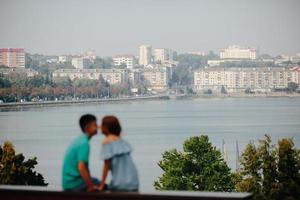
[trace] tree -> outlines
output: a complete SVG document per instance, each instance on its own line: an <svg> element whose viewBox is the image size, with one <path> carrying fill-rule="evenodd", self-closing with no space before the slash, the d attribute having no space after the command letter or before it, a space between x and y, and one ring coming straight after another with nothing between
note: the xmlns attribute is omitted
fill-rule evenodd
<svg viewBox="0 0 300 200"><path fill-rule="evenodd" d="M252 88L248 88L245 90L245 94L254 94L254 92L250 89Z"/></svg>
<svg viewBox="0 0 300 200"><path fill-rule="evenodd" d="M278 199L283 199L287 198L292 199L298 199L300 196L300 150L295 148L294 144L292 139L286 138L279 141L277 149L275 150L278 156L277 161L278 176L279 189L278 194L279 192Z"/></svg>
<svg viewBox="0 0 300 200"><path fill-rule="evenodd" d="M154 183L155 188L159 190L178 190L201 191L232 191L234 187L233 178L229 168L223 159L219 150L216 150L209 141L208 136L202 136L198 137L192 137L185 141L183 145L183 153L175 149L167 151L163 153L163 159L158 164L164 172L162 176Z"/></svg>
<svg viewBox="0 0 300 200"><path fill-rule="evenodd" d="M25 157L21 154L15 154L15 151L13 145L9 142L5 142L2 148L0 145L0 184L19 185L35 185L44 186L48 185L41 174L34 171L34 168L37 163L37 162L36 158L25 160Z"/></svg>
<svg viewBox="0 0 300 200"><path fill-rule="evenodd" d="M294 82L289 82L288 85L287 90L290 92L295 92L297 90L298 86L298 84Z"/></svg>
<svg viewBox="0 0 300 200"><path fill-rule="evenodd" d="M6 78L0 77L0 88L6 88L11 87L11 85L10 81Z"/></svg>
<svg viewBox="0 0 300 200"><path fill-rule="evenodd" d="M222 85L221 90L222 95L223 94L227 94L227 91L224 85Z"/></svg>
<svg viewBox="0 0 300 200"><path fill-rule="evenodd" d="M57 86L67 87L71 87L72 86L72 82L70 78L68 77L58 77L60 78L55 78L54 81Z"/></svg>
<svg viewBox="0 0 300 200"><path fill-rule="evenodd" d="M242 192L250 192L254 193L254 199L270 200L293 199L297 199L300 195L300 151L296 149L292 140L290 139L283 139L278 141L277 147L271 144L271 138L267 134L264 139L259 141L259 144L257 148L253 143L248 144L240 159L241 163L240 162L241 167L236 176L236 190Z"/></svg>
<svg viewBox="0 0 300 200"><path fill-rule="evenodd" d="M209 95L213 94L213 91L210 89L208 89L204 91L204 94L208 94Z"/></svg>

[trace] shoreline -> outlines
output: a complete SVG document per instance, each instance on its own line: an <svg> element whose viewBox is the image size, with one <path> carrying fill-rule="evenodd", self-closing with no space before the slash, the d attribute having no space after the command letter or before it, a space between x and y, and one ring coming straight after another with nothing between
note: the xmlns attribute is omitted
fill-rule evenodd
<svg viewBox="0 0 300 200"><path fill-rule="evenodd" d="M292 94L281 93L277 93L259 94L253 94L235 93L231 93L229 94L213 94L209 95L205 94L199 94L194 96L197 98L300 98L300 93Z"/></svg>
<svg viewBox="0 0 300 200"><path fill-rule="evenodd" d="M168 100L170 96L166 95L154 95L156 96L151 96L131 97L118 98L100 99L93 99L73 100L51 101L31 102L24 102L4 103L0 104L0 109L19 108L43 107L60 106L78 105L89 104L95 104L99 103L100 104L104 103L121 102L131 101L150 100Z"/></svg>
<svg viewBox="0 0 300 200"><path fill-rule="evenodd" d="M236 94L232 93L233 94L207 94L187 95L181 94L183 95L154 95L150 96L130 97L117 98L103 99L85 99L81 100L53 101L29 102L26 102L0 103L0 109L21 108L43 107L62 106L78 105L89 104L96 104L120 102L132 101L151 100L171 100L194 99L202 99L219 98L223 99L230 98L283 98L300 98L300 94L281 94L283 93L278 94L274 93L264 94L239 94L241 93Z"/></svg>

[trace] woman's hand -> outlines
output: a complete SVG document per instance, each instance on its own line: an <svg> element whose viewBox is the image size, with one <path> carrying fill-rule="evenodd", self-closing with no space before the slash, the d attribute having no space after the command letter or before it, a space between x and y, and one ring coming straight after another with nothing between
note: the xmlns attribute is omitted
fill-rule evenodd
<svg viewBox="0 0 300 200"><path fill-rule="evenodd" d="M98 188L99 191L103 191L105 187L105 186L104 182L103 184L101 183Z"/></svg>
<svg viewBox="0 0 300 200"><path fill-rule="evenodd" d="M87 192L93 192L98 190L98 187L95 185L93 185L87 188Z"/></svg>

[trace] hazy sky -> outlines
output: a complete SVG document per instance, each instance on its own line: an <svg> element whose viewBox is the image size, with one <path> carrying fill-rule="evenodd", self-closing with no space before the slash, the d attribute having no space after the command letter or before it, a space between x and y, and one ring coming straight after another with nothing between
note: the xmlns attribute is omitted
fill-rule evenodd
<svg viewBox="0 0 300 200"><path fill-rule="evenodd" d="M281 53L292 54L300 52L300 0L172 0L36 0L0 0L0 47L25 47L27 52L53 54L76 53L90 49L94 49L98 55L103 56L125 53L137 54L139 45L144 43L151 44L155 47L161 47L172 48L180 52L196 50L203 51L213 50L217 51L231 44L238 44L259 47L260 51L276 55Z"/></svg>

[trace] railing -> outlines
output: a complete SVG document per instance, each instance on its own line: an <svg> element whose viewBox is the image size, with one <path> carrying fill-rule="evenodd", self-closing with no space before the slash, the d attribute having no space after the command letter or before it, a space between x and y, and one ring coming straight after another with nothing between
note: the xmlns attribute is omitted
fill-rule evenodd
<svg viewBox="0 0 300 200"><path fill-rule="evenodd" d="M184 191L172 192L164 192L142 193L101 192L90 193L74 192L50 191L44 188L36 187L18 187L4 186L0 186L0 199L5 200L97 200L95 199L104 200L218 200L242 200L251 199L252 194L246 193L236 193L214 192L188 192Z"/></svg>

